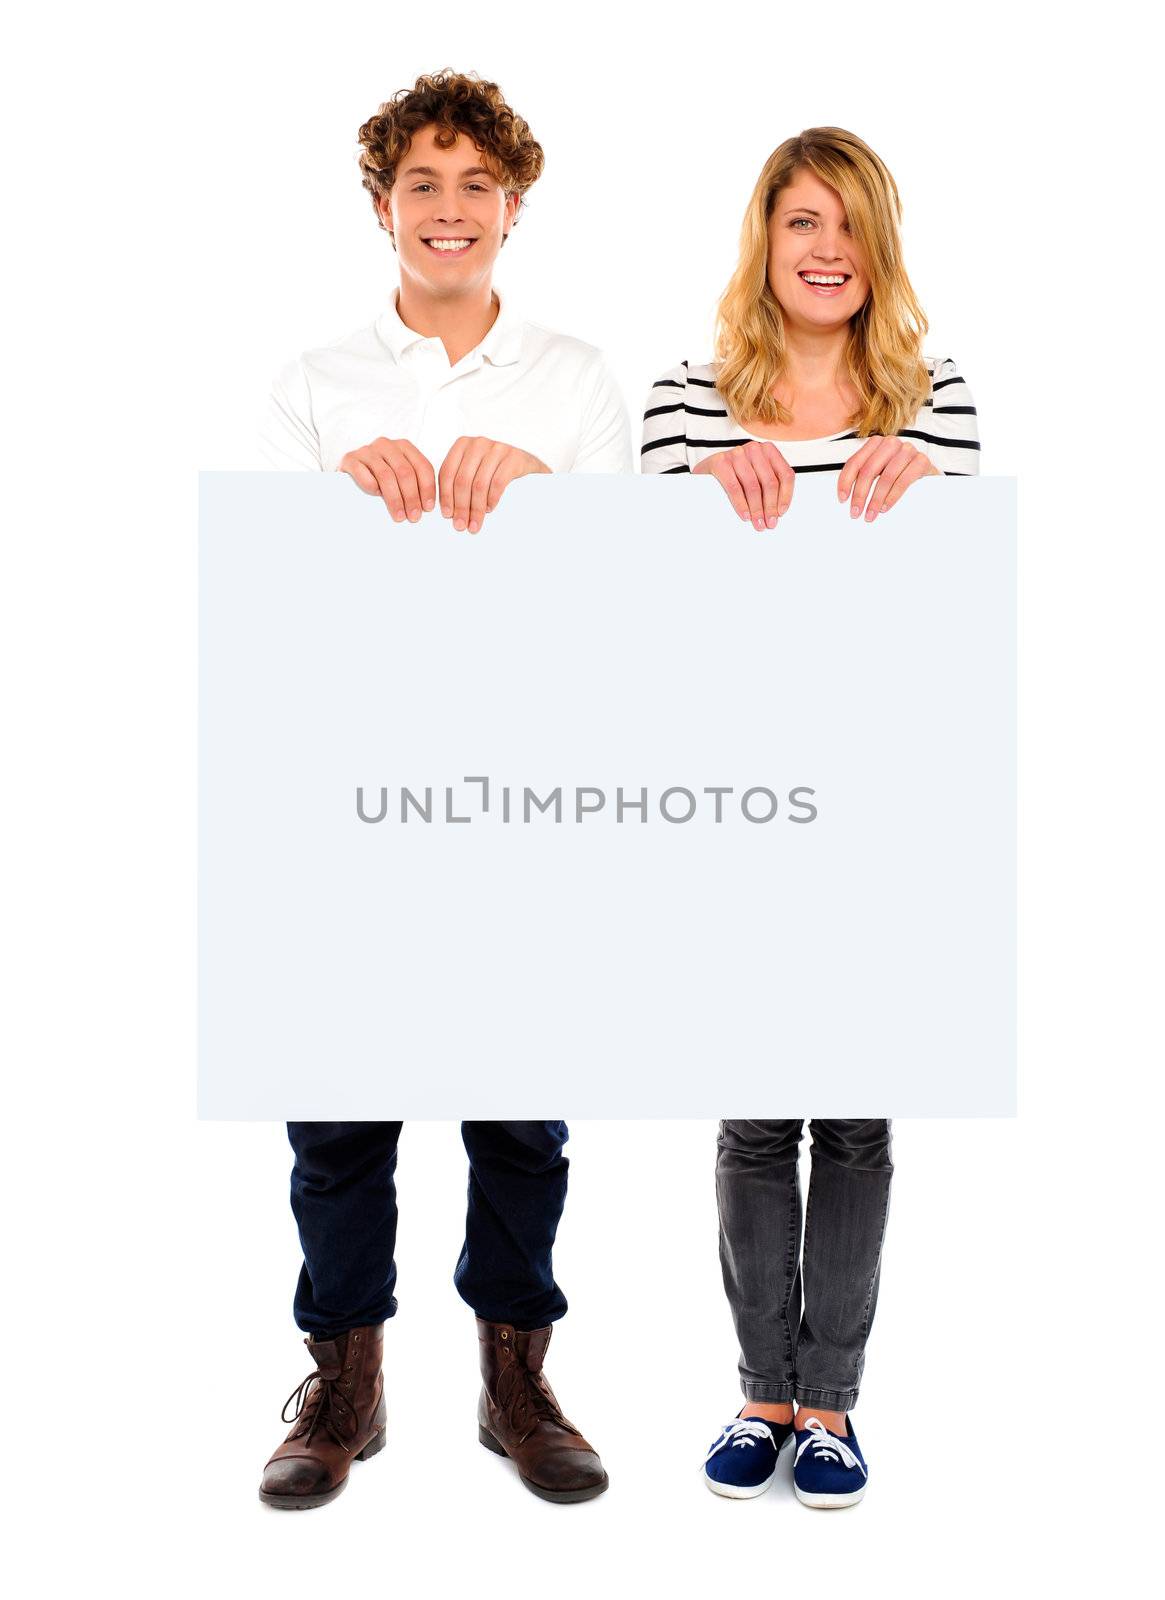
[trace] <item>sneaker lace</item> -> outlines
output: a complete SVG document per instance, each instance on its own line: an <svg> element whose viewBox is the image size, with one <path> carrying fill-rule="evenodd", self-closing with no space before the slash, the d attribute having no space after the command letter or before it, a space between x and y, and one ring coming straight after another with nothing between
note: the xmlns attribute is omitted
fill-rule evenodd
<svg viewBox="0 0 1165 1600"><path fill-rule="evenodd" d="M843 1439L830 1433L817 1417L811 1417L806 1424L808 1435L798 1447L795 1459L799 1461L806 1450L811 1450L814 1458L822 1461L837 1460L848 1469L859 1468L865 1477L867 1471L860 1459Z"/></svg>
<svg viewBox="0 0 1165 1600"><path fill-rule="evenodd" d="M704 1465L723 1448L752 1447L760 1440L767 1440L773 1444L773 1436L767 1424L762 1419L738 1419L725 1427L704 1458Z"/></svg>
<svg viewBox="0 0 1165 1600"><path fill-rule="evenodd" d="M338 1445L347 1451L350 1443L343 1430L347 1413L345 1402L338 1397L333 1380L322 1377L317 1369L307 1376L285 1401L281 1413L284 1423L299 1423L291 1437L304 1437L309 1440L321 1429ZM294 1409L289 1416L288 1409L294 1403Z"/></svg>

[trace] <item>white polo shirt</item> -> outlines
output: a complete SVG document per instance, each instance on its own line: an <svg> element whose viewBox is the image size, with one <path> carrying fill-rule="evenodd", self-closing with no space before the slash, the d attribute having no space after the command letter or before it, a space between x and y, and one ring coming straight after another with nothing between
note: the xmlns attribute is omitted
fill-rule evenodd
<svg viewBox="0 0 1165 1600"><path fill-rule="evenodd" d="M484 435L531 452L554 471L631 472L632 464L629 422L624 402L598 349L515 317L501 296L498 317L481 343L452 366L440 339L421 336L401 322L394 298L388 309L373 323L332 346L307 352L283 370L274 385L259 445L264 462L277 470L336 470L345 453L381 437L410 439L437 470L457 437Z"/></svg>

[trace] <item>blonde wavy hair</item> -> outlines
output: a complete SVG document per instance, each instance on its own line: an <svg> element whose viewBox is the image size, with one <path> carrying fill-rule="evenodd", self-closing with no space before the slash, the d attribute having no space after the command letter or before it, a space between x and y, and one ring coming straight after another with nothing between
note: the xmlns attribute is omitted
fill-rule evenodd
<svg viewBox="0 0 1165 1600"><path fill-rule="evenodd" d="M900 236L901 204L894 179L881 159L857 136L837 127L810 128L781 144L766 161L749 202L742 227L739 264L719 303L716 334L717 388L731 413L739 420L786 424L792 415L771 393L786 371L786 343L783 314L768 282L769 224L777 198L800 171L809 170L841 197L853 239L862 252L871 288L863 308L852 318L844 360L847 376L861 399L848 424L861 436L892 435L912 421L930 392L930 379L920 350L928 324L903 265Z"/></svg>

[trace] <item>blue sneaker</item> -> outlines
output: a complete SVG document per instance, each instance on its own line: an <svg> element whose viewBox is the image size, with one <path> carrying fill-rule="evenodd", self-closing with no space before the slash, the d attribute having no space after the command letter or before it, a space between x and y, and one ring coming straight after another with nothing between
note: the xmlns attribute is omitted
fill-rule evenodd
<svg viewBox="0 0 1165 1600"><path fill-rule="evenodd" d="M846 1419L847 1433L844 1437L831 1432L815 1417L809 1417L806 1429L796 1431L797 1450L794 1462L794 1489L799 1500L810 1507L829 1508L849 1506L861 1501L867 1485L868 1471L850 1421Z"/></svg>
<svg viewBox="0 0 1165 1600"><path fill-rule="evenodd" d="M771 1421L758 1417L738 1418L726 1426L708 1451L703 1467L704 1480L712 1491L723 1496L742 1499L756 1497L768 1488L775 1474L780 1451L793 1435L792 1425Z"/></svg>

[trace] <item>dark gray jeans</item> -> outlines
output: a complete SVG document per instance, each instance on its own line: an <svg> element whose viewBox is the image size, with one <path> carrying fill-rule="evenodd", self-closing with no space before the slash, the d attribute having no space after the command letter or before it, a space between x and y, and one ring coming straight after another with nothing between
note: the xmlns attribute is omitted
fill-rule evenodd
<svg viewBox="0 0 1165 1600"><path fill-rule="evenodd" d="M849 1411L856 1403L877 1296L892 1173L890 1125L886 1120L813 1120L811 1176L805 1217L803 1253L798 1156L803 1124L798 1120L720 1122L716 1176L723 1278L741 1348L739 1368L743 1393L750 1400Z"/></svg>

